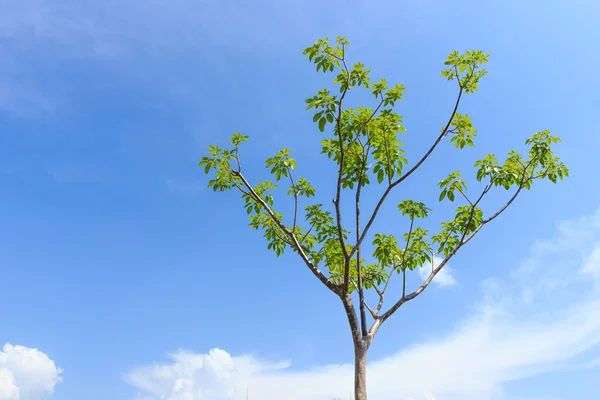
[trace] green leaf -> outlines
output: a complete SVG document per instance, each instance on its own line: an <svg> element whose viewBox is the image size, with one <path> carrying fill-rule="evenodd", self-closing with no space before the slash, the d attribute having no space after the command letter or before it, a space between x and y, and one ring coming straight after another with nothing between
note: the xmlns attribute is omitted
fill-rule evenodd
<svg viewBox="0 0 600 400"><path fill-rule="evenodd" d="M320 131L323 132L325 128L326 123L326 119L327 118L323 117L319 120L319 122L318 126Z"/></svg>
<svg viewBox="0 0 600 400"><path fill-rule="evenodd" d="M247 140L248 140L249 136L245 136L240 133L236 133L231 136L230 143L236 147L237 147L243 142Z"/></svg>
<svg viewBox="0 0 600 400"><path fill-rule="evenodd" d="M356 195L356 190L375 182L385 185L397 181L408 163L400 135L406 133L402 116L395 111L395 106L402 100L405 89L402 85L388 83L385 79L371 81L370 71L362 62L354 63L349 71L345 68L350 64L346 57L348 41L339 36L334 43L323 37L302 52L317 71L332 72L333 87L317 90L315 95L305 100L306 110L311 110L313 123L324 133L329 123L335 126L321 139L321 153L335 164L332 184L334 188L340 172L341 188L344 195ZM348 265L351 282L358 284L357 259L346 260L338 232L346 242L346 251L352 251L350 232L338 226L329 196L319 200L326 204L306 205L302 202L316 196L316 190L306 178L296 176L297 165L287 148L266 160L266 167L273 176L273 182L266 181L247 187L252 180L251 169L243 173L247 181L242 181L239 147L248 137L236 132L231 138L229 147L209 146L208 153L198 164L210 176L208 185L214 191L239 190L251 228L261 231L268 248L280 257L289 248L296 253L303 252L310 263L324 273L331 283L340 284L344 277L344 269ZM479 193L469 194L458 170L439 182L439 201L447 200L458 203L454 219L442 223L440 232L429 238L428 231L418 226L415 221L429 217L432 210L415 200L404 200L397 206L402 215L410 219L410 227L400 240L391 235L371 232L360 252L365 290L385 283L391 272L412 271L430 261L434 250L446 257L457 250L462 238L478 229L483 219L483 212L471 203L479 204ZM548 180L555 183L569 175L567 167L553 154L554 145L561 141L547 131L539 131L526 141L528 150L524 155L510 151L504 162L499 162L492 153L474 163L475 175L485 193L493 188L530 189L536 180ZM479 50L462 52L454 51L446 59L442 76L459 84L464 94L475 93L487 72L483 68L488 56ZM455 113L446 133L452 146L458 149L473 147L477 132L468 114ZM361 99L359 91L365 90L375 97L375 106L347 106ZM297 210L294 216L286 218L276 211L277 207ZM301 251L288 243L291 235L302 245ZM287 182L278 191L275 182L282 179ZM293 197L280 202L276 195ZM362 195L369 199L371 194L365 189Z"/></svg>
<svg viewBox="0 0 600 400"><path fill-rule="evenodd" d="M425 206L425 204L421 202L417 202L410 200L404 200L398 205L398 209L402 212L402 215L408 215L411 219L418 218L423 218L427 217L429 212L431 209Z"/></svg>
<svg viewBox="0 0 600 400"><path fill-rule="evenodd" d="M383 169L379 169L379 171L377 173L377 182L381 184L384 179L384 171Z"/></svg>
<svg viewBox="0 0 600 400"><path fill-rule="evenodd" d="M444 189L440 194L439 199L440 202L443 201L446 196L447 192L448 191Z"/></svg>

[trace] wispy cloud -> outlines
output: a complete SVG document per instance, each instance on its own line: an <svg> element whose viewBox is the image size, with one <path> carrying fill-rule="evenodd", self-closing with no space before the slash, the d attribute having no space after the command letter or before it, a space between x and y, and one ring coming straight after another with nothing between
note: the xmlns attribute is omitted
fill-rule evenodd
<svg viewBox="0 0 600 400"><path fill-rule="evenodd" d="M451 266L447 265L434 277L432 282L442 287L454 285L457 283L453 275L453 271ZM427 264L418 270L419 274L423 281L428 278L431 271ZM442 262L442 259L434 255L433 265L435 266Z"/></svg>
<svg viewBox="0 0 600 400"><path fill-rule="evenodd" d="M586 363L581 367L585 368L596 368L600 367L600 358L596 359L595 359Z"/></svg>
<svg viewBox="0 0 600 400"><path fill-rule="evenodd" d="M41 400L46 398L53 393L55 385L62 381L62 370L56 367L55 363L44 353L36 349L17 345L5 344L0 354L0 400Z"/></svg>
<svg viewBox="0 0 600 400"><path fill-rule="evenodd" d="M389 357L371 361L368 367L370 396L381 400L404 399L503 399L503 385L512 381L571 366L575 357L600 344L600 276L597 272L600 266L600 211L594 215L559 224L556 235L552 239L537 242L532 248L530 255L508 280L490 279L483 283L484 293L473 313L462 321L455 330L438 335L439 339L413 345ZM203 393L204 388L220 388L204 399L244 399L247 386L252 398L267 400L284 398L294 400L344 398L350 391L352 380L352 365L330 365L302 371L269 368L252 357L232 357L222 350L214 350L208 355L178 353L171 364L136 369L126 375L129 382L139 389L144 399L183 399L191 393ZM161 391L148 390L147 381L161 386ZM176 383L183 379L185 386ZM220 381L221 386L210 386ZM212 363L205 362L211 356Z"/></svg>
<svg viewBox="0 0 600 400"><path fill-rule="evenodd" d="M299 47L289 43L290 38L311 29L306 24L313 9L300 1L287 1L284 8L276 0L259 9L251 4L219 0L175 0L169 1L153 0L142 3L134 0L107 0L100 2L33 0L22 0L4 5L0 19L0 41L3 45L3 59L0 63L0 110L19 116L37 116L53 112L69 103L69 84L62 81L60 86L52 87L52 74L82 60L93 60L96 69L100 68L123 77L125 81L143 82L147 86L162 91L164 96L206 96L197 92L205 77L198 73L198 65L209 63L217 75L222 69L224 85L232 79L226 73L229 61L223 60L223 50L242 54L266 49L297 54ZM288 38L276 33L285 25ZM272 16L265 15L265 9L271 8ZM306 18L298 19L304 13Z"/></svg>
<svg viewBox="0 0 600 400"><path fill-rule="evenodd" d="M41 83L37 82L26 82L31 80L22 76L21 74L13 75L7 70L0 67L0 112L13 116L21 118L46 118L53 115L59 106L64 103L64 100L56 97L56 94L46 91Z"/></svg>

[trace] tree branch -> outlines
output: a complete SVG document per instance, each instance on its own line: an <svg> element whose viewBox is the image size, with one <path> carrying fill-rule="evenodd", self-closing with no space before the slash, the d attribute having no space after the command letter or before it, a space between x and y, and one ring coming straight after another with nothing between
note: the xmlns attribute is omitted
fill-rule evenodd
<svg viewBox="0 0 600 400"><path fill-rule="evenodd" d="M336 218L339 241L344 259L344 267L345 269L343 281L343 289L346 293L348 290L350 258L347 251L344 240L342 222L340 205L342 178L345 161L345 155L343 143L343 138L341 124L343 101L348 91L350 82L350 73L343 57L341 61L347 76L347 81L343 91L340 97L338 108L338 114L336 118L336 129L339 142L340 160L336 188L336 196L333 202L335 207Z"/></svg>
<svg viewBox="0 0 600 400"><path fill-rule="evenodd" d="M275 232L275 235L282 241L288 245L292 247L294 247L294 244L290 241L284 237L283 237L277 232Z"/></svg>
<svg viewBox="0 0 600 400"><path fill-rule="evenodd" d="M405 259L406 255L409 245L413 229L414 223L414 216L413 218L412 216L406 243L404 251L402 255L402 267L405 267Z"/></svg>
<svg viewBox="0 0 600 400"><path fill-rule="evenodd" d="M406 268L402 269L403 275L403 279L402 294L402 298L406 297L405 296L406 286Z"/></svg>
<svg viewBox="0 0 600 400"><path fill-rule="evenodd" d="M350 327L353 339L353 343L357 343L361 340L361 336L360 329L355 309L350 296L349 293L344 293L340 295L340 296L346 312Z"/></svg>
<svg viewBox="0 0 600 400"><path fill-rule="evenodd" d="M314 228L315 225L314 222L303 236L301 240L299 242L300 244L304 244L303 243Z"/></svg>
<svg viewBox="0 0 600 400"><path fill-rule="evenodd" d="M364 305L370 313L371 314L373 318L377 318L377 313L372 310L366 302L367 301L364 301ZM365 325L363 336L365 336L369 333L368 332Z"/></svg>
<svg viewBox="0 0 600 400"><path fill-rule="evenodd" d="M236 144L235 151L235 158L238 168L238 172L241 172L241 163L239 157L239 148Z"/></svg>
<svg viewBox="0 0 600 400"><path fill-rule="evenodd" d="M405 303L415 298L425 290L437 274L456 253L459 249L471 240L481 229L484 225L490 222L497 217L509 207L521 192L525 178L526 169L525 169L518 188L508 202L489 218L483 220L466 238L466 229L459 243L430 274L423 284L413 292L408 295L403 294L401 299L396 302L389 310L380 317L383 322L389 318L399 308ZM472 209L474 210L477 204L489 190L487 186L474 205Z"/></svg>
<svg viewBox="0 0 600 400"><path fill-rule="evenodd" d="M333 292L339 295L340 291L338 286L331 282L316 266L311 263L306 254L302 245L298 241L293 231L290 231L275 214L274 212L264 200L259 196L241 173L236 171L231 172L240 179L249 192L267 213L269 216L291 240L295 249L296 249L304 262L311 271L323 284Z"/></svg>
<svg viewBox="0 0 600 400"><path fill-rule="evenodd" d="M384 290L381 290L377 289L377 292L379 297L379 301L377 306L375 310L374 309L375 314L378 314L381 309L381 308L383 305L385 293L385 290L392 274L389 275L391 276L388 276Z"/></svg>
<svg viewBox="0 0 600 400"><path fill-rule="evenodd" d="M466 195L461 188L457 185L456 184L456 188L467 201L472 207L473 205L473 203L471 201Z"/></svg>
<svg viewBox="0 0 600 400"><path fill-rule="evenodd" d="M389 150L387 142L387 137L384 132L384 144L386 153L388 174L388 185L390 185L392 184L391 165L390 161Z"/></svg>
<svg viewBox="0 0 600 400"><path fill-rule="evenodd" d="M361 330L363 337L367 335L367 327L366 322L364 293L363 290L361 256L361 247L359 246L356 251L358 287L359 298L360 304L359 303L360 314ZM363 154L363 160L357 186L355 201L356 232L356 240L358 241L360 237L360 201L362 182L364 177L366 161L368 157L369 149L366 149L367 154ZM368 310L373 314L372 309Z"/></svg>
<svg viewBox="0 0 600 400"><path fill-rule="evenodd" d="M296 228L298 209L298 193L293 179L291 170L289 166L285 168L287 168L288 174L294 193L294 208L293 223L292 232L295 232Z"/></svg>
<svg viewBox="0 0 600 400"><path fill-rule="evenodd" d="M366 307L373 317L374 318L378 317L377 316L377 312L372 310L369 306L366 301L363 300L364 306ZM352 281L352 285L358 293L358 289L359 289L357 285L354 281ZM367 334L366 328L363 334L362 334L363 336Z"/></svg>
<svg viewBox="0 0 600 400"><path fill-rule="evenodd" d="M382 292L382 290L380 290L373 280L367 278L363 278L371 284L378 295L381 296Z"/></svg>
<svg viewBox="0 0 600 400"><path fill-rule="evenodd" d="M347 84L340 99L340 103L338 112L337 123L338 138L340 145L340 167L338 173L338 178L336 190L336 198L334 201L336 212L336 217L338 224L338 234L340 237L340 242L345 259L345 265L343 285L344 290L348 291L348 286L350 267L350 260L356 251L348 255L343 239L341 223L340 206L339 202L341 194L341 180L343 169L343 163L345 159L345 155L343 151L341 128L342 101L345 96L348 89ZM375 116L380 108L384 103L383 95L380 103L358 130L357 134L367 127L369 123ZM367 156L364 156L362 168L357 190L358 197L360 197L360 190L365 167L369 150L367 150ZM365 309L360 306L361 312L363 335L366 330L366 325L362 317ZM357 267L359 275L359 280L361 280L360 261L360 254L359 257ZM343 62L344 68L349 78L349 72L345 60L340 60ZM360 285L359 296L362 296L362 287ZM357 231L358 233L361 225L357 225ZM357 234L357 241L360 239Z"/></svg>
<svg viewBox="0 0 600 400"><path fill-rule="evenodd" d="M453 111L446 125L434 143L421 159L405 174L401 176L395 181L388 185L382 196L378 202L368 222L367 223L359 240L350 253L350 256L352 256L365 238L379 211L385 200L393 188L399 184L407 178L422 165L435 149L437 146L445 137L457 111L459 106L463 91L463 87L460 87Z"/></svg>

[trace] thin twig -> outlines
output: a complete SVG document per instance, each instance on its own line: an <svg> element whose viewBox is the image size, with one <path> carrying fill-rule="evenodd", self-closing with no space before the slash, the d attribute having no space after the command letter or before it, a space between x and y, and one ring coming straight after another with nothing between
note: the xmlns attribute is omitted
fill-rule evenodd
<svg viewBox="0 0 600 400"><path fill-rule="evenodd" d="M265 210L269 216L278 226L291 240L298 253L312 273L326 286L333 292L337 294L340 294L339 286L330 281L316 266L311 263L306 254L302 245L298 241L294 232L290 231L277 216L273 210L269 206L255 191L253 187L248 182L241 172L233 171L232 173L239 178L252 196L260 205Z"/></svg>
<svg viewBox="0 0 600 400"><path fill-rule="evenodd" d="M484 225L490 222L497 217L508 208L521 192L526 177L526 170L524 170L519 186L513 195L506 204L490 217L484 220L467 236L466 235L468 224L465 228L465 231L461 240L458 244L431 273L422 285L412 293L406 296L403 294L402 298L395 303L387 312L380 316L382 324L386 320L399 308L405 303L415 298L424 291L437 274L456 253L459 249L471 240L481 229ZM475 206L483 197L483 195L488 191L484 191L475 203ZM529 164L533 163L533 159Z"/></svg>
<svg viewBox="0 0 600 400"><path fill-rule="evenodd" d="M287 166L288 175L294 192L294 208L293 223L292 232L296 232L296 228L298 209L298 204L299 202L297 189L292 176L291 167Z"/></svg>
<svg viewBox="0 0 600 400"><path fill-rule="evenodd" d="M350 257L354 254L357 248L365 238L369 229L373 223L379 211L385 200L393 188L399 184L407 178L422 165L435 149L440 142L444 139L458 109L463 91L462 87L461 87L458 94L453 111L444 129L430 148L420 160L405 174L401 176L395 181L388 185L387 189L384 191L364 229L362 234L358 242L350 252Z"/></svg>

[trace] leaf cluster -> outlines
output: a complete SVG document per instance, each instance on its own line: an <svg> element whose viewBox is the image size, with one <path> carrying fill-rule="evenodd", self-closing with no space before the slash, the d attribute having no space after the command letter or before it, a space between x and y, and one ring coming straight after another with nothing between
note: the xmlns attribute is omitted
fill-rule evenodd
<svg viewBox="0 0 600 400"><path fill-rule="evenodd" d="M538 132L524 142L530 150L524 155L511 150L502 164L492 153L474 163L476 180L484 183L484 189L473 196L468 191L467 184L459 171L452 172L439 182L439 201L460 202L452 219L442 222L438 232L434 234L416 225L417 221L428 218L433 210L420 201L404 200L398 206L401 215L385 217L398 220L403 217L409 227L399 241L392 233L372 233L372 254L364 260L360 250L381 205L392 190L423 163L443 139L450 135L450 143L458 150L474 146L477 132L469 116L457 111L462 93L473 94L487 71L481 67L488 62L488 55L478 50L463 52L453 51L446 60L442 76L457 83L459 92L456 104L447 124L428 152L409 171L400 135L406 132L400 115L394 110L406 90L403 85L389 85L385 79L371 80L371 71L361 63L347 65L346 52L350 42L339 36L333 45L325 37L303 51L319 72L334 73L333 85L337 86L337 95L325 87L305 101L319 132L326 134L321 140L321 153L337 165L338 171L333 211L322 204L300 204L318 193L305 177L294 178L298 166L289 149L284 149L266 160L265 166L275 179L251 186L242 173L239 152L241 144L249 138L238 133L231 137L231 149L209 146L208 154L199 163L207 174L214 174L208 185L216 191L236 189L241 192L251 227L262 231L270 249L280 256L288 247L301 256L313 273L334 292L347 283L350 292L361 283L361 288L375 288L382 298L392 273L405 273L432 262L434 254L444 254L444 264L487 223L491 221L509 206L522 189L530 189L534 181L547 179L554 183L568 176L568 169L551 149L561 140L546 130ZM343 227L339 205L342 191L354 194L357 216L360 209L360 195L363 188L375 182L386 190L365 224L352 227L358 238L349 244L350 231ZM513 190L514 194L503 208L484 217L481 203L486 194L495 187ZM292 198L294 213L288 218L275 210L274 191L281 180L289 181L289 189L285 193ZM344 107L344 101L349 93L358 89L370 91L374 104L370 107ZM327 274L320 272L322 266Z"/></svg>

